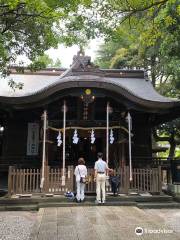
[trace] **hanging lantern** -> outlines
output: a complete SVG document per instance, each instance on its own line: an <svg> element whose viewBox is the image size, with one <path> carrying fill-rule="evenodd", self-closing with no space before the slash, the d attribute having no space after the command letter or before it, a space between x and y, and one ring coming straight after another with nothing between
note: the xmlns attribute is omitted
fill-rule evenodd
<svg viewBox="0 0 180 240"><path fill-rule="evenodd" d="M57 146L60 147L62 143L61 136L61 132L59 130L59 133L57 137Z"/></svg>
<svg viewBox="0 0 180 240"><path fill-rule="evenodd" d="M113 144L114 140L113 130L111 128L110 133L110 144Z"/></svg>
<svg viewBox="0 0 180 240"><path fill-rule="evenodd" d="M73 138L73 143L76 144L77 144L79 140L77 132L77 128L76 130L75 128Z"/></svg>
<svg viewBox="0 0 180 240"><path fill-rule="evenodd" d="M92 128L91 135L91 144L94 144L95 140L95 136L94 131Z"/></svg>

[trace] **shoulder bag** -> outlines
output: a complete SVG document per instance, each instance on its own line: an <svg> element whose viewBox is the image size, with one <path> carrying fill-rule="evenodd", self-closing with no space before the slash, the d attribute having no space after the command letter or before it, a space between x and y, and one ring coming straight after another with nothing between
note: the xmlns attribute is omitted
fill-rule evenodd
<svg viewBox="0 0 180 240"><path fill-rule="evenodd" d="M85 185L86 181L86 178L81 176L79 168L78 169L80 177L80 183L84 183Z"/></svg>

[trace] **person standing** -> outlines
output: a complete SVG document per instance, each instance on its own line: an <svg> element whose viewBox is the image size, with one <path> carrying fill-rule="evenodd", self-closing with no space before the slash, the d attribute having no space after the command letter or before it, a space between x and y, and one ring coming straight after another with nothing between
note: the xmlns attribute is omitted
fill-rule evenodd
<svg viewBox="0 0 180 240"><path fill-rule="evenodd" d="M76 183L77 191L76 198L77 202L81 202L84 201L84 197L85 197L84 193L85 187L85 183L83 183L80 181L81 177L84 178L87 176L87 169L85 165L85 161L84 158L79 158L78 160L78 164L75 169L74 174L76 178Z"/></svg>
<svg viewBox="0 0 180 240"><path fill-rule="evenodd" d="M115 171L113 169L110 173L110 177L109 180L111 185L111 189L113 194L113 196L118 196L118 191L120 184L120 175L115 175Z"/></svg>
<svg viewBox="0 0 180 240"><path fill-rule="evenodd" d="M95 168L95 173L96 189L96 202L99 203L105 203L106 197L105 186L106 178L106 174L109 169L106 162L101 158L103 158L103 154L99 152L97 155L98 159L95 163L94 170ZM101 196L101 190L102 192L102 199Z"/></svg>

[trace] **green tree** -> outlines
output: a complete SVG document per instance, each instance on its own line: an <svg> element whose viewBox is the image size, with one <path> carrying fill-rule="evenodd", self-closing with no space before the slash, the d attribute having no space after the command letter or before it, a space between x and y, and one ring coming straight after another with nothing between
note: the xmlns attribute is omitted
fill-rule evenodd
<svg viewBox="0 0 180 240"><path fill-rule="evenodd" d="M180 82L179 78L180 70L180 50L179 52L180 44L180 10L179 1L173 1L162 1L158 4L151 7L148 4L146 10L143 4L142 8L137 6L142 1L134 1L136 8L132 6L132 2L128 1L131 5L129 11L124 9L124 15L120 17L120 21L110 33L108 45L109 49L113 49L113 51L108 55L111 56L108 61L104 58L106 49L105 45L102 45L98 53L97 62L100 58L99 65L103 60L108 62L109 67L114 68L141 68L141 67L146 69L152 81L152 83L160 93L169 97L180 97ZM178 128L179 128L179 119L170 122L159 126L157 131L154 131L154 135L157 140L168 141L170 144L169 157L173 157L175 154L175 147L180 144ZM120 1L116 6L118 9L123 1ZM128 47L125 42L122 38L127 39ZM148 1L151 3L157 3L158 1ZM115 49L109 46L116 46ZM118 41L119 45L115 45Z"/></svg>
<svg viewBox="0 0 180 240"><path fill-rule="evenodd" d="M54 63L53 61L53 65L52 63L51 67L55 67L60 68L62 64L61 65L61 61L58 57Z"/></svg>
<svg viewBox="0 0 180 240"><path fill-rule="evenodd" d="M46 54L41 55L43 56L39 56L35 58L35 60L27 67L32 71L36 71L40 69L47 68L45 67L52 66L53 64L53 60Z"/></svg>
<svg viewBox="0 0 180 240"><path fill-rule="evenodd" d="M168 154L168 158L172 158L175 157L176 153L176 147L180 145L180 119L176 119L170 122L165 123L159 126L157 127L159 128L154 129L153 132L154 139L157 141L164 141L169 142L170 146Z"/></svg>
<svg viewBox="0 0 180 240"><path fill-rule="evenodd" d="M59 42L62 42L68 45L75 43L81 42L81 36L77 37L72 31L68 38L68 36L65 36L66 29L65 28L65 22L71 22L71 18L77 18L76 14L80 8L88 7L90 0L69 0L67 1L51 0L0 0L0 71L3 73L7 73L7 66L15 62L18 55L26 55L30 60L34 61L39 56L43 55L44 51L52 47L56 48Z"/></svg>

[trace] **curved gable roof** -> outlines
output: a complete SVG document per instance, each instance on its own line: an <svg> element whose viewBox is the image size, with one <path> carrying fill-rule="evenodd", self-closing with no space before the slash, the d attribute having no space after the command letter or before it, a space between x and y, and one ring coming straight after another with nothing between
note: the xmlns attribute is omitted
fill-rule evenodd
<svg viewBox="0 0 180 240"><path fill-rule="evenodd" d="M140 70L103 70L99 69L90 62L90 58L81 55L77 55L74 59L74 63L72 64L71 68L65 71L62 75L54 74L40 74L36 73L30 74L13 74L9 76L9 79L12 79L16 82L21 82L25 85L22 90L16 90L15 92L7 86L7 79L1 80L0 98L0 102L19 105L26 104L30 104L44 99L61 90L70 88L85 87L93 87L105 89L114 92L123 96L129 100L137 104L153 109L167 109L175 107L180 105L180 101L162 96L154 89L150 81L144 75L144 71Z"/></svg>

